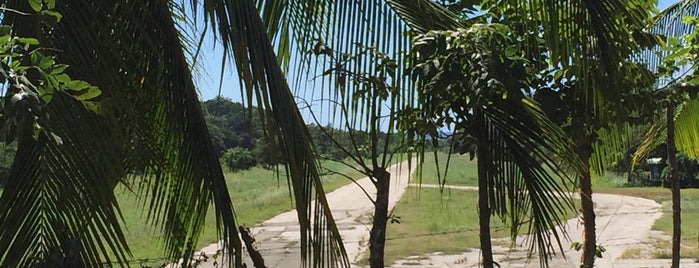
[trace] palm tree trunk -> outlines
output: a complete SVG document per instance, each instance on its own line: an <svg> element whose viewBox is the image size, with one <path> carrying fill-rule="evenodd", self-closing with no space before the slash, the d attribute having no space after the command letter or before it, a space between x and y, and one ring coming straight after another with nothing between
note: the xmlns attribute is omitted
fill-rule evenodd
<svg viewBox="0 0 699 268"><path fill-rule="evenodd" d="M491 209L489 203L488 187L489 183L487 175L488 163L489 159L487 153L489 149L487 143L488 139L485 127L485 119L483 114L481 111L475 110L475 119L478 120L477 126L483 127L478 131L477 145L478 185L478 192L479 198L478 203L480 238L480 244L482 255L482 267L487 268L493 268L494 262L493 258L490 228Z"/></svg>
<svg viewBox="0 0 699 268"><path fill-rule="evenodd" d="M674 118L675 102L670 101L667 108L667 149L670 171L670 177L672 197L673 219L672 251L672 261L671 268L679 268L681 233L681 215L680 192L680 183L678 174L676 154L677 152L675 144Z"/></svg>
<svg viewBox="0 0 699 268"><path fill-rule="evenodd" d="M384 268L384 255L386 231L388 216L389 188L390 188L390 173L384 168L379 168L374 170L374 177L376 180L375 186L377 191L376 198L375 209L372 228L370 234L370 268Z"/></svg>
<svg viewBox="0 0 699 268"><path fill-rule="evenodd" d="M581 268L590 268L594 267L595 256L597 247L596 244L596 230L594 206L592 199L591 176L589 165L592 149L590 145L590 136L586 134L584 138L578 142L577 149L577 153L585 167L584 172L579 178L579 182L581 202L581 207L584 226L583 235L583 253L581 257Z"/></svg>

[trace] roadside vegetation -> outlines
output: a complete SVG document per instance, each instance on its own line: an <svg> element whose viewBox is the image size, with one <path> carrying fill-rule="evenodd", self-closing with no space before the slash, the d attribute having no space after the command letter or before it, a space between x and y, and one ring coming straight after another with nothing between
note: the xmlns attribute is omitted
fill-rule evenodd
<svg viewBox="0 0 699 268"><path fill-rule="evenodd" d="M260 223L278 214L295 208L283 168L281 166L278 174L276 170L255 167L248 170L225 173L225 179L233 204L236 209L236 217L240 225L250 227ZM117 196L126 228L126 236L134 256L134 260L142 260L145 264L156 265L166 261L162 257L162 252L159 231L147 223L147 218L142 209L145 200L139 200L136 195L124 187L120 187L117 191ZM197 249L216 242L215 214L211 208L207 214L204 231L199 240ZM331 161L323 161L321 165L325 169L341 173L354 178L359 178L361 174L339 163ZM323 177L325 189L329 192L349 183L348 179L339 175L330 174Z"/></svg>

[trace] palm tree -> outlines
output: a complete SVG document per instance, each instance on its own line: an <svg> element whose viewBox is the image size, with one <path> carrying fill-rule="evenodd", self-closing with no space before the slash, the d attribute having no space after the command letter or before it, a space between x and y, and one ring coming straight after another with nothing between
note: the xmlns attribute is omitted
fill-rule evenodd
<svg viewBox="0 0 699 268"><path fill-rule="evenodd" d="M414 70L422 83L420 89L420 101L427 104L418 112L427 120L417 125L433 125L438 127L453 124L460 135L460 144L475 143L475 153L478 163L480 235L484 267L493 267L495 263L492 256L490 230L489 226L491 214L498 216L512 226L511 238L515 241L521 226L526 225L535 238L530 241L530 249L538 252L543 265L547 265L549 254L557 249L563 250L560 241L561 233L554 227L565 222L567 213L575 210L571 198L566 196L566 182L572 182L569 171L578 172L582 167L573 149L572 144L560 128L550 121L534 101L525 94L534 76L525 67L530 62L521 57L522 50L514 50L518 36L505 25L496 23L477 23L468 28L451 31L430 32L417 38L415 51L418 57Z"/></svg>
<svg viewBox="0 0 699 268"><path fill-rule="evenodd" d="M70 65L67 73L98 87L102 94L92 103L84 103L62 92L55 93L36 123L47 135L19 137L17 154L11 172L11 177L0 199L0 266L28 267L42 262L52 266L99 266L112 261L128 266L129 250L119 224L120 213L112 190L119 184L126 184L147 200L148 216L154 225L161 227L166 256L171 259L187 259L192 255L209 203L214 201L219 232L225 247L236 259L229 264L241 266L241 248L232 207L219 162L211 144L185 55L184 39L174 18L182 18L178 10L203 8L207 20L236 62L250 97L256 96L265 112L263 116L268 131L286 154L301 226L301 243L305 264L348 264L326 201L307 132L277 61L253 1L192 1L187 4L164 1L3 1L3 25L10 26L14 35L35 38L62 63ZM312 204L318 213L310 213Z"/></svg>
<svg viewBox="0 0 699 268"><path fill-rule="evenodd" d="M574 140L577 154L586 166L584 173L579 176L579 184L582 216L584 220L584 237L581 261L581 267L593 267L597 250L594 207L592 200L590 165L596 159L592 157L597 120L607 121L609 117L604 107L622 107L617 101L622 92L615 90L624 80L624 73L618 64L625 62L633 51L637 50L640 42L648 42L649 37L643 35L642 31L650 18L650 11L654 9L649 1L618 1L614 0L596 1L541 1L506 1L503 5L509 4L514 7L516 17L533 19L533 23L522 23L522 27L533 36L542 38L548 53L538 55L549 62L550 66L558 66L575 78L576 84L581 93L577 102L587 104L579 110L577 124L585 127ZM487 4L484 8L498 8ZM506 17L508 13L502 12Z"/></svg>
<svg viewBox="0 0 699 268"><path fill-rule="evenodd" d="M509 1L481 1L479 10L492 10L501 14L500 18L513 18L517 21L525 20L518 27L532 37L541 38L549 53L535 53L530 57L539 57L553 65L565 69L577 78L585 100L592 105L584 114L589 119L606 117L601 108L610 100L615 100L618 92L602 86L588 71L599 66L613 78L622 78L615 65L626 59L637 46L637 42L647 39L640 32L649 20L652 7L651 1L636 1L632 3L616 0L595 1L591 0L567 1L540 0L530 1L513 0ZM479 14L473 3L449 0L451 10L428 0L384 1L362 1L360 6L354 9L346 7L357 4L351 1L338 1L334 5L327 1L300 2L288 5L275 5L273 1L264 1L264 17L269 29L280 36L279 47L280 51L290 51L288 32L292 32L300 45L296 45L300 54L318 40L325 42L337 42L338 45L329 45L339 53L353 53L348 48L351 44L360 43L370 46L377 41L381 44L395 44L401 48L403 28L385 22L393 20L393 11L416 33L424 33L430 30L444 30L468 27L459 16L472 10L471 14ZM585 220L585 238L581 263L592 267L597 250L590 174L580 176L580 182L583 216ZM593 129L588 129L587 134L578 140L579 153L586 164L590 162ZM280 61L287 63L291 53L286 52ZM308 68L310 61L304 59L303 68ZM293 7L306 12L290 12ZM529 39L531 44L537 44L539 40ZM356 70L365 70L362 65L358 65ZM385 2L392 8L385 11ZM497 10L503 7L513 7L509 9Z"/></svg>

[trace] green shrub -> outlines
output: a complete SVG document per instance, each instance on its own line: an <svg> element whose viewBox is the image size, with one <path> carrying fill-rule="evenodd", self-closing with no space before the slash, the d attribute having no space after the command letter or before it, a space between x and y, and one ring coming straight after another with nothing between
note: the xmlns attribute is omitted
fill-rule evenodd
<svg viewBox="0 0 699 268"><path fill-rule="evenodd" d="M256 165L256 160L251 151L240 147L234 147L225 151L221 158L221 162L223 166L227 167L231 171L243 170L247 170Z"/></svg>

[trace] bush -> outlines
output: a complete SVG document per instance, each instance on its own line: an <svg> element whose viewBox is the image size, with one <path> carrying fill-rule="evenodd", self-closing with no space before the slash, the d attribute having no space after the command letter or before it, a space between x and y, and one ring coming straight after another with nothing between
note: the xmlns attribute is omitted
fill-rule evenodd
<svg viewBox="0 0 699 268"><path fill-rule="evenodd" d="M240 147L234 147L225 151L223 155L220 160L223 166L228 168L230 171L246 170L256 165L256 160L252 153L248 150Z"/></svg>

